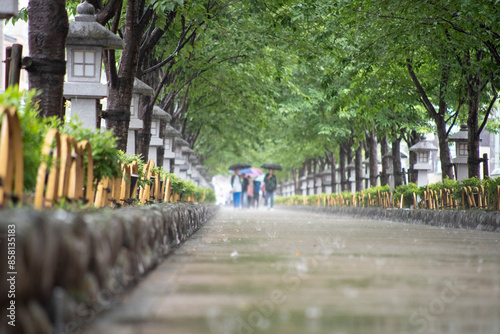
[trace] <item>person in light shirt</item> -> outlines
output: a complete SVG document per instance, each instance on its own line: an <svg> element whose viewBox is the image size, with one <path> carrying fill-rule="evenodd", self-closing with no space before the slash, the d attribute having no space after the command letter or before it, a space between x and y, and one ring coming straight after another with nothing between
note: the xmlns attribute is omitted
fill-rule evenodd
<svg viewBox="0 0 500 334"><path fill-rule="evenodd" d="M238 209L240 206L241 195L242 189L242 181L239 174L238 175L239 170L235 169L233 174L231 178L231 183L233 198L233 204L235 209Z"/></svg>

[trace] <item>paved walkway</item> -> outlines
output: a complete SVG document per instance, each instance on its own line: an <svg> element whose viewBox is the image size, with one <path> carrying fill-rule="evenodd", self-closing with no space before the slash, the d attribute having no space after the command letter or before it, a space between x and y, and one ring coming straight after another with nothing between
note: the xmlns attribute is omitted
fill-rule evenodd
<svg viewBox="0 0 500 334"><path fill-rule="evenodd" d="M100 316L85 333L138 334L174 333L180 334L319 333L345 334L358 333L404 334L409 333L500 333L500 234L451 229L387 222L355 220L311 213L257 210L237 211L223 209L214 220L210 221L151 273L114 309Z"/></svg>

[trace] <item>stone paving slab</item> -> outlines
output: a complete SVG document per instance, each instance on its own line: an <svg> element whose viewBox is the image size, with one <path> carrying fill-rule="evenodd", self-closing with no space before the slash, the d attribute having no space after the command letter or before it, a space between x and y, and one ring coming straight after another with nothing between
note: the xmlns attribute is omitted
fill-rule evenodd
<svg viewBox="0 0 500 334"><path fill-rule="evenodd" d="M204 226L151 273L111 311L103 314L86 329L85 333L107 334L204 333L222 334L275 333L330 333L334 334L381 333L387 334L428 333L500 333L500 235L496 233L451 229L382 221L356 220L309 212L222 209L218 216Z"/></svg>

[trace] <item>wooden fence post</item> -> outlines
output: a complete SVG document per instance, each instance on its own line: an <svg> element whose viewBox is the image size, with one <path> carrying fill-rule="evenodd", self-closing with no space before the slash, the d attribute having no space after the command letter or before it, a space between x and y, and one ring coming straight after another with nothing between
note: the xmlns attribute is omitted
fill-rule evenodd
<svg viewBox="0 0 500 334"><path fill-rule="evenodd" d="M91 146L89 142L83 139L78 145L80 149L82 156L82 164L85 166L84 156L87 155L86 176L85 193L82 199L86 204L88 206L92 206L94 199L94 177L93 170L94 172L93 163L92 150ZM85 175L85 169L82 169L82 174Z"/></svg>
<svg viewBox="0 0 500 334"><path fill-rule="evenodd" d="M13 108L8 109L0 108L0 117L4 116L0 132L0 204L3 204L6 200L14 199L18 205L22 205L23 201L24 164L22 138L20 125L17 111Z"/></svg>
<svg viewBox="0 0 500 334"><path fill-rule="evenodd" d="M35 209L41 209L44 207L51 207L53 201L57 201L58 197L59 167L59 160L61 152L61 137L57 129L50 129L46 135L41 154L42 160L37 172L37 178L36 183L34 205ZM45 183L48 166L49 156L52 159L48 179ZM54 141L56 142L56 147L53 152L51 148Z"/></svg>
<svg viewBox="0 0 500 334"><path fill-rule="evenodd" d="M165 189L164 200L165 202L169 202L171 201L170 196L171 198L171 179L169 176L166 181Z"/></svg>

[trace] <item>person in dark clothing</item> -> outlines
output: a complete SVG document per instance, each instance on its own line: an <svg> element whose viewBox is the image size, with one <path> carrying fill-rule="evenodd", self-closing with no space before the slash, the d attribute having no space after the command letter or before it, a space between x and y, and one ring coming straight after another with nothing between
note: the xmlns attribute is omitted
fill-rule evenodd
<svg viewBox="0 0 500 334"><path fill-rule="evenodd" d="M253 186L253 182L250 176L247 176L248 184L248 188L247 192L248 196L248 203L247 208L254 207L253 196L253 191L254 193Z"/></svg>
<svg viewBox="0 0 500 334"><path fill-rule="evenodd" d="M241 207L243 208L247 208L248 206L248 188L249 182L248 178L244 177L242 179L242 190L241 194L242 200Z"/></svg>
<svg viewBox="0 0 500 334"><path fill-rule="evenodd" d="M261 185L261 182L256 180L254 180L253 183L253 200L255 204L256 208L260 207L259 206L259 193Z"/></svg>
<svg viewBox="0 0 500 334"><path fill-rule="evenodd" d="M274 191L276 190L277 186L277 182L276 177L274 174L274 170L271 169L268 174L267 173L264 180L266 193L265 202L265 206L269 205L269 209L273 209L274 199Z"/></svg>

